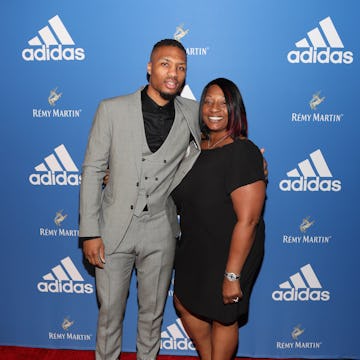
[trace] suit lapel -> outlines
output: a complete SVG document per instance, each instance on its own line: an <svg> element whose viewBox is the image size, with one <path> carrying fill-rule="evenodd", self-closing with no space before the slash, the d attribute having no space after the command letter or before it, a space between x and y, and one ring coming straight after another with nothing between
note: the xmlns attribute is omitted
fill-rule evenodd
<svg viewBox="0 0 360 360"><path fill-rule="evenodd" d="M141 99L141 89L140 89L129 97L127 118L128 116L128 123L131 129L132 136L129 140L133 149L132 154L135 154L134 159L136 163L136 167L139 175L141 171L141 161L143 145L144 137L144 126L142 110Z"/></svg>
<svg viewBox="0 0 360 360"><path fill-rule="evenodd" d="M193 115L189 109L185 106L180 106L180 104L181 98L177 97L175 101L176 110L182 112L189 128L195 143L195 148L196 146L199 150L201 145L200 142L201 137L199 128L195 122L189 120Z"/></svg>

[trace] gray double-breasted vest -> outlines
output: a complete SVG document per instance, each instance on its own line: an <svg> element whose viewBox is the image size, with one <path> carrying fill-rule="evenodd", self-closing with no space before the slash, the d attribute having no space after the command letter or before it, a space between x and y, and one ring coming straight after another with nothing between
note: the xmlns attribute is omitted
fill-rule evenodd
<svg viewBox="0 0 360 360"><path fill-rule="evenodd" d="M184 155L189 144L190 133L186 122L183 117L182 113L177 111L172 127L167 137L161 147L154 153L149 150L145 136L145 131L143 131L143 141L142 150L141 169L138 195L135 207L134 215L139 216L145 207L151 216L164 210L168 199L168 193L176 171L180 162ZM179 136L180 133L184 136Z"/></svg>

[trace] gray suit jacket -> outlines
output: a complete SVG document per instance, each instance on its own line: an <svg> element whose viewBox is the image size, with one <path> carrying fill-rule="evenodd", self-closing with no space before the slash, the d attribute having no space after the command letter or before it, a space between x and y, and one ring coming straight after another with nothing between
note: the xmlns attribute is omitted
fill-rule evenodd
<svg viewBox="0 0 360 360"><path fill-rule="evenodd" d="M141 171L142 145L144 128L141 104L141 89L132 94L108 99L101 102L97 110L90 133L85 158L83 165L80 192L80 237L102 236L105 246L105 250L108 255L114 251L123 238L130 223L138 195L137 183L139 182ZM190 169L200 152L200 132L198 124L198 103L178 96L175 100L175 111L181 111L189 129L189 134L178 134L178 136L187 136L191 133L194 140L190 142L173 180L169 193L175 188ZM179 230L175 206L170 198L167 205L168 217L176 237ZM103 179L108 165L111 170L110 180L103 191L102 187Z"/></svg>

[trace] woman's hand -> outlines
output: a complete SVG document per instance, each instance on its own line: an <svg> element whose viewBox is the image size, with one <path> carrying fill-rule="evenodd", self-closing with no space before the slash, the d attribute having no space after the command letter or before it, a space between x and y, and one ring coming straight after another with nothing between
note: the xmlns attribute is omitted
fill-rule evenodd
<svg viewBox="0 0 360 360"><path fill-rule="evenodd" d="M110 169L107 169L106 171L106 175L104 176L103 181L104 186L106 186L108 183L110 175Z"/></svg>
<svg viewBox="0 0 360 360"><path fill-rule="evenodd" d="M223 292L222 290L224 304L230 304L239 302L240 298L241 300L243 296L242 290L241 292L240 282L239 280L231 281L230 281L226 278L224 278L223 283Z"/></svg>

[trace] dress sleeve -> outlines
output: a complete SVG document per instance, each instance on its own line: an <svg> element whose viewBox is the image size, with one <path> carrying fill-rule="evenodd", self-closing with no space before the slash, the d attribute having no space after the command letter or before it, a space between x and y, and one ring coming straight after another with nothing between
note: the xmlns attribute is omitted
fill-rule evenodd
<svg viewBox="0 0 360 360"><path fill-rule="evenodd" d="M236 146L232 147L232 152L229 156L229 161L226 172L225 183L226 190L228 194L238 188L255 182L261 180L265 180L263 164L263 157L258 147L254 143L249 140L236 140Z"/></svg>

